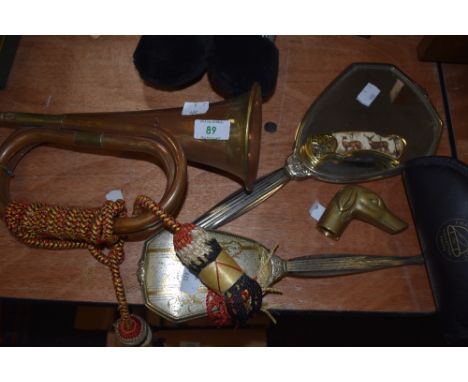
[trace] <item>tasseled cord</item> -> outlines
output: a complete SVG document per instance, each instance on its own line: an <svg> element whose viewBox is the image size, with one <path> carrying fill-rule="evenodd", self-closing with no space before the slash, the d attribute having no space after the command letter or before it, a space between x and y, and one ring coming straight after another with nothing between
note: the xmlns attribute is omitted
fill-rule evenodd
<svg viewBox="0 0 468 382"><path fill-rule="evenodd" d="M139 196L136 202L137 214L140 209L148 210L160 218L169 229L174 233L173 242L176 253L181 262L191 270L209 288L206 301L208 317L219 326L224 326L232 324L242 325L256 312L263 311L274 321L273 317L262 306L262 297L268 288L263 290L257 281L247 276L231 257L227 257L217 240L211 236L203 229L193 224L180 224L170 216L156 203L146 196Z"/></svg>
<svg viewBox="0 0 468 382"><path fill-rule="evenodd" d="M140 317L130 314L120 271L120 265L124 259L124 241L113 233L114 218L127 215L124 200L106 201L102 208L86 209L57 207L39 203L10 202L5 210L4 219L8 228L17 239L31 247L49 249L88 249L93 257L110 269L120 315L115 325L115 332L123 344L129 346L145 345L151 343L151 330L147 323ZM174 246L179 259L206 284L205 268L214 270L216 287L208 292L207 299L208 315L217 325L244 324L251 315L262 310L262 297L264 292L258 283L244 273L231 257L226 258L218 242L208 235L206 231L192 224L180 224L155 202L146 196L138 196L135 201L133 215L137 215L144 210L148 210L161 219L166 227L174 233ZM223 267L230 273L226 285L222 278L224 272L218 273ZM222 259L228 259L228 264Z"/></svg>
<svg viewBox="0 0 468 382"><path fill-rule="evenodd" d="M124 260L124 241L113 233L114 218L126 214L124 200L119 200L115 202L107 201L102 208L92 209L66 208L46 205L41 203L32 203L10 202L5 210L4 219L8 228L17 239L31 247L49 249L88 249L93 257L102 264L108 267L111 272L120 317L115 324L115 332L122 344L129 346L142 346L150 343L152 334L149 325L140 317L130 314L120 271L120 265ZM108 248L107 254L103 251Z"/></svg>

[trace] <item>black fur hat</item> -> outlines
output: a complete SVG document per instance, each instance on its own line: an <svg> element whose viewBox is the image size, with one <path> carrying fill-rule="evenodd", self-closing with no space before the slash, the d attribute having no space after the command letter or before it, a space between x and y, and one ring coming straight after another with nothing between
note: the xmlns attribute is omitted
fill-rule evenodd
<svg viewBox="0 0 468 382"><path fill-rule="evenodd" d="M207 61L206 59L211 40L209 36L142 36L134 53L134 63L142 79L150 85L163 90L175 90L183 88L192 84L200 79L205 72L207 67Z"/></svg>
<svg viewBox="0 0 468 382"><path fill-rule="evenodd" d="M134 53L134 63L140 75L148 84L163 90L177 90L190 85L199 80L206 71L213 89L223 97L229 98L248 91L255 81L260 83L264 100L271 97L275 89L278 72L279 53L274 43L267 38L259 36L143 36L140 41Z"/></svg>
<svg viewBox="0 0 468 382"><path fill-rule="evenodd" d="M267 38L259 36L215 36L209 53L208 62L208 74L210 82L214 90L224 97L229 97L238 95L248 91L254 82L258 82L261 86L263 99L265 100L271 97L275 89L278 72L279 53L274 43Z"/></svg>

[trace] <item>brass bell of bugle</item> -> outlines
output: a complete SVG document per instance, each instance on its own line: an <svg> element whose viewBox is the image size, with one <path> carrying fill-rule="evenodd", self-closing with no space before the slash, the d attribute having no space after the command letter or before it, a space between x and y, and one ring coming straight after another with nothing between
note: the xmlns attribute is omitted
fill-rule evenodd
<svg viewBox="0 0 468 382"><path fill-rule="evenodd" d="M16 127L45 127L97 133L110 133L118 135L146 137L151 138L155 130L160 128L173 135L183 148L188 161L214 168L228 173L241 180L246 190L250 192L256 178L259 158L262 118L262 95L260 85L255 83L249 92L234 98L224 101L210 104L207 113L195 115L182 115L182 108L139 111L51 115L5 112L0 112L0 126ZM208 120L229 121L229 136L228 140L206 139L194 139L194 128L195 120Z"/></svg>
<svg viewBox="0 0 468 382"><path fill-rule="evenodd" d="M354 185L345 187L338 192L329 204L318 222L317 227L324 235L333 239L338 240L347 226L354 218L372 224L385 231L394 234L406 229L408 225L388 209L382 198L372 191L361 186Z"/></svg>

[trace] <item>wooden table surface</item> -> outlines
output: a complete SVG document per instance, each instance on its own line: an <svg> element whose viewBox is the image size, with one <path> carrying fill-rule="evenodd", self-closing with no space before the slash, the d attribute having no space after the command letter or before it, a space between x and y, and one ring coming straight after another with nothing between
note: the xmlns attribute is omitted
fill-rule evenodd
<svg viewBox="0 0 468 382"><path fill-rule="evenodd" d="M206 78L186 89L174 92L158 91L144 85L133 66L132 54L140 37L46 37L33 36L22 38L6 89L0 92L0 110L43 113L59 113L140 110L182 106L184 101L207 100L213 102L221 99L211 89ZM263 106L263 121L274 121L279 125L276 133L263 132L259 170L259 177L282 166L291 152L295 130L310 104L332 80L352 62L379 62L395 64L427 91L435 107L443 120L443 105L436 64L419 62L415 53L420 37L324 37L278 36L276 42L280 52L280 71L275 95ZM412 255L421 253L401 178L398 176L364 185L380 194L391 209L409 223L409 228L401 234L392 236L370 225L356 221L351 224L338 242L325 238L317 229L307 210L316 200L325 206L342 186L311 179L291 182L270 199L247 214L224 226L223 230L253 238L271 249L279 243L278 255L284 258L323 253L359 253L389 255ZM146 194L156 199L162 195L165 183L164 174L158 167L142 161L73 152L49 147L39 147L28 154L18 166L11 187L12 198L88 207L100 206L111 189L121 189L130 209L136 194ZM398 312L431 312L435 309L425 268L421 266L412 266L341 277L314 279L285 278L276 285L284 294L265 297L270 307L297 310ZM0 297L97 302L115 302L109 271L90 256L86 250L51 251L28 248L16 241L2 224L0 230ZM178 218L183 222L190 222L241 185L230 178L189 166L189 186L186 200ZM135 273L143 242L126 243L126 260L121 269L130 303L143 303L142 296ZM448 137L444 130L438 154L449 155ZM4 140L12 130L1 128L0 139ZM462 139L467 143L466 129L461 128Z"/></svg>

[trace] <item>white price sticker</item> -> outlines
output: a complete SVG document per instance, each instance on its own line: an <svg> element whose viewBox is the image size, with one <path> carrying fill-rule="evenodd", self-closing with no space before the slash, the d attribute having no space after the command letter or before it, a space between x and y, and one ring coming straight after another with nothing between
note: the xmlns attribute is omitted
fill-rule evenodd
<svg viewBox="0 0 468 382"><path fill-rule="evenodd" d="M189 294L195 294L202 285L201 281L194 275L185 267L184 268L184 269L181 282L180 289L182 291Z"/></svg>
<svg viewBox="0 0 468 382"><path fill-rule="evenodd" d="M371 105L380 93L380 89L376 86L371 83L367 83L367 84L361 91L356 98L357 102L358 101L365 106L368 107Z"/></svg>
<svg viewBox="0 0 468 382"><path fill-rule="evenodd" d="M213 140L229 140L230 132L230 120L202 120L196 119L194 125L194 139Z"/></svg>
<svg viewBox="0 0 468 382"><path fill-rule="evenodd" d="M319 221L325 210L325 207L322 205L317 201L316 200L310 208L309 211L310 216L317 221Z"/></svg>
<svg viewBox="0 0 468 382"><path fill-rule="evenodd" d="M209 102L207 101L205 102L185 102L183 107L182 110L182 115L188 116L189 115L194 115L205 114L209 109Z"/></svg>
<svg viewBox="0 0 468 382"><path fill-rule="evenodd" d="M106 200L114 201L114 202L120 199L123 200L124 200L123 194L121 190L119 189L118 189L110 191L107 195L106 193Z"/></svg>

